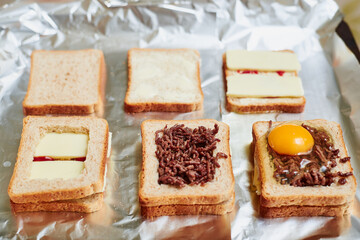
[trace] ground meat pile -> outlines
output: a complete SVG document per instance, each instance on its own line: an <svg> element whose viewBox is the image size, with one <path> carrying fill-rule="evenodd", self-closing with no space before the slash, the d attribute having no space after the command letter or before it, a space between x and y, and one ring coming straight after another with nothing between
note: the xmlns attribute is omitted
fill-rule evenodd
<svg viewBox="0 0 360 240"><path fill-rule="evenodd" d="M206 128L203 126L193 129L177 124L170 128L166 126L161 130L156 131L155 136L155 140L157 147L155 154L159 162L158 174L159 174L158 184L167 184L179 187L184 187L186 183L190 185L199 184L204 185L205 183L214 179L215 171L220 166L218 162L219 158L228 158L226 154L219 152L214 156L214 152L217 142L221 141L214 136L218 133L219 127L216 123L213 129Z"/></svg>
<svg viewBox="0 0 360 240"><path fill-rule="evenodd" d="M275 166L274 177L282 184L289 184L296 187L320 185L323 186L328 186L335 182L338 178L338 184L344 185L347 181L345 178L354 174L351 172L344 173L338 172L333 172L330 170L337 166L337 162L336 159L339 158L339 149L335 149L330 137L325 131L315 129L302 123L302 127L309 131L314 139L314 146L310 154L293 156L285 155L281 155L277 153L268 146L269 151L273 158L274 166ZM341 163L345 163L350 160L350 157L346 157L338 160Z"/></svg>

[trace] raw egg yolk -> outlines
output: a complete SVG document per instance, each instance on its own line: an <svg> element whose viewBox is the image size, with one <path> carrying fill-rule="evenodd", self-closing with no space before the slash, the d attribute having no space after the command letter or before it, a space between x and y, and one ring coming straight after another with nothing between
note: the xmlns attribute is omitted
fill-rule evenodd
<svg viewBox="0 0 360 240"><path fill-rule="evenodd" d="M270 146L273 150L279 154L288 155L297 155L306 154L310 152L314 144L314 140L312 136L306 129L301 126L292 124L285 124L276 127L269 133L268 138L268 142Z"/></svg>

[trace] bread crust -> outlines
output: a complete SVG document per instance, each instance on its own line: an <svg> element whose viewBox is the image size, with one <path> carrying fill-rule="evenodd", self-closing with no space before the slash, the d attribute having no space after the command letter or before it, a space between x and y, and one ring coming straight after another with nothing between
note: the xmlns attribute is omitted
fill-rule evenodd
<svg viewBox="0 0 360 240"><path fill-rule="evenodd" d="M105 59L102 51L98 50L101 54L98 65L99 65L99 84L98 93L99 97L97 102L85 105L79 104L66 104L62 105L54 104L45 104L47 105L39 104L41 105L28 104L28 99L31 92L31 86L35 85L31 83L35 81L33 77L34 71L34 55L39 52L45 52L50 53L55 52L57 53L72 52L72 50L53 51L43 50L34 50L31 55L31 60L30 75L29 80L28 89L23 102L23 111L24 115L35 115L58 114L77 114L81 115L90 114L98 111L101 112L104 105L105 99L105 87L107 79ZM78 50L81 51L92 51L95 49L86 49L84 50Z"/></svg>
<svg viewBox="0 0 360 240"><path fill-rule="evenodd" d="M93 117L51 117L29 116L23 119L23 127L17 159L12 177L9 184L8 190L9 198L15 203L26 203L49 202L60 200L75 199L83 198L90 195L103 191L105 168L107 159L108 139L109 130L107 120ZM33 139L29 144L28 140L34 138L29 136L31 133L40 134L40 127L63 126L73 126L89 127L89 138L88 149L99 149L96 142L91 141L92 133L95 129L103 135L101 147L100 159L90 156L88 152L85 164L85 170L89 164L95 164L94 161L99 163L96 170L91 171L98 171L99 177L96 179L91 179L91 176L87 175L87 177L81 175L83 182L74 188L70 182L80 180L66 179L55 180L39 179L28 179L24 173L19 170L20 166L31 166L36 143ZM27 184L33 188L26 192L21 193L17 193L16 187L21 181L24 185ZM53 189L44 189L40 190L36 187L46 183L52 184ZM66 184L71 187L65 187L59 184ZM43 123L45 121L49 122Z"/></svg>
<svg viewBox="0 0 360 240"><path fill-rule="evenodd" d="M230 212L234 209L235 197L235 192L232 197L227 201L217 204L198 204L184 205L180 204L168 205L152 206L150 207L141 205L141 214L143 218L149 218L151 219L155 217L165 216L184 215L223 215Z"/></svg>
<svg viewBox="0 0 360 240"><path fill-rule="evenodd" d="M241 98L232 97L226 96L227 88L227 83L226 78L231 75L231 70L227 69L226 60L226 52L223 55L223 75L226 103L226 109L231 112L244 113L265 113L276 112L295 113L299 113L303 112L305 107L306 101L305 97L288 98L260 98L265 99L269 100L266 103L254 97L255 102L251 104L247 104L237 103L236 100ZM294 53L290 50L281 50L284 52L289 52ZM297 76L297 72L293 72L295 76ZM280 99L285 101L279 102ZM242 98L245 99L251 99L249 98ZM274 99L276 101L271 101Z"/></svg>
<svg viewBox="0 0 360 240"><path fill-rule="evenodd" d="M197 102L188 103L168 102L164 103L156 102L141 102L133 103L129 101L129 97L132 79L132 69L131 60L133 51L160 51L164 52L169 51L178 51L178 52L191 50L195 52L199 57L200 55L197 50L187 49L149 49L133 48L128 51L128 86L124 102L124 108L125 112L133 113L144 112L189 112L203 109L203 101L204 97L201 86L200 69L200 61L197 62L197 83L199 91L201 95L201 100Z"/></svg>
<svg viewBox="0 0 360 240"><path fill-rule="evenodd" d="M59 211L76 212L80 212L89 213L97 211L101 209L103 205L103 193L97 193L86 197L83 199L78 199L74 200L72 199L68 200L64 200L49 202L27 203L15 203L10 200L12 210L15 212L23 212L44 211L48 211L52 212Z"/></svg>
<svg viewBox="0 0 360 240"><path fill-rule="evenodd" d="M253 143L255 148L254 153L254 163L259 170L259 175L261 187L260 205L264 207L299 206L324 206L328 207L333 206L338 206L347 204L352 201L356 190L356 180L354 176L347 177L348 182L344 185L319 186L293 187L289 185L282 185L276 181L272 175L274 170L268 165L271 164L267 148L267 136L269 128L269 121L261 121L253 124ZM336 136L332 135L333 140L340 152L340 158L347 157L348 155L343 138L340 125L334 122L321 119L315 119L317 120L297 121L292 121L292 123L300 124L304 123L318 128L322 128L330 133L336 133ZM337 158L338 168L339 166L349 171L353 171L350 162L343 163L339 163ZM286 122L273 122L271 126L275 126ZM284 194L274 194L275 188L278 192Z"/></svg>
<svg viewBox="0 0 360 240"><path fill-rule="evenodd" d="M260 205L260 213L261 217L268 218L272 218L295 217L305 217L318 216L337 217L346 215L351 213L350 203L345 205L335 206L293 206L271 207L265 207Z"/></svg>
<svg viewBox="0 0 360 240"><path fill-rule="evenodd" d="M143 122L141 126L142 144L142 154L143 158L142 167L140 174L139 201L142 206L147 206L176 205L180 204L184 205L207 204L218 204L229 200L233 194L235 181L233 175L229 142L230 134L229 126L227 124L210 119L205 119L201 120L147 120ZM174 194L169 194L165 196L154 196L147 194L145 184L149 179L144 173L148 164L147 162L150 155L155 153L150 152L148 144L146 144L147 140L147 127L157 123L167 124L171 126L177 124L183 124L187 127L189 123L194 123L195 125L200 126L205 123L217 124L226 131L225 139L220 139L226 150L224 153L228 155L228 158L220 160L225 161L224 166L226 165L228 169L225 177L229 179L230 184L221 189L216 192L203 194L181 194L184 188L178 191ZM205 184L204 188L211 184L216 184L214 180ZM156 179L151 179L151 181L157 181L153 185L159 185L157 182L158 176L157 174ZM192 186L186 186L185 188L192 188Z"/></svg>

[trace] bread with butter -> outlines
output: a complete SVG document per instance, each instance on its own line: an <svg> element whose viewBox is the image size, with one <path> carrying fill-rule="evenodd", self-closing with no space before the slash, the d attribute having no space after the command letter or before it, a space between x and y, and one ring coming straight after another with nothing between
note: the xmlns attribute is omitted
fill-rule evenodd
<svg viewBox="0 0 360 240"><path fill-rule="evenodd" d="M198 51L190 49L141 49L133 48L128 51L128 87L125 98L124 107L126 112L147 112L151 111L168 112L187 112L199 110L203 108L203 95L201 87L200 72L200 57Z"/></svg>

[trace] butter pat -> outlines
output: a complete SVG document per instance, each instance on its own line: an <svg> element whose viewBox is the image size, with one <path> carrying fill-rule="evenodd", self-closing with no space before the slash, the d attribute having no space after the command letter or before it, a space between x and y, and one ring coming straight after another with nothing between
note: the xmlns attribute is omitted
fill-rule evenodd
<svg viewBox="0 0 360 240"><path fill-rule="evenodd" d="M84 168L84 162L78 161L42 161L38 162L32 162L32 167L31 172L30 179L54 179L58 178L67 179L74 178L80 175L82 172Z"/></svg>
<svg viewBox="0 0 360 240"><path fill-rule="evenodd" d="M296 54L288 52L261 51L232 50L226 51L226 62L227 68L233 70L244 69L248 70L271 71L298 71L302 68L297 58Z"/></svg>
<svg viewBox="0 0 360 240"><path fill-rule="evenodd" d="M304 95L304 91L302 85L300 77L290 76L282 77L278 76L247 74L240 74L227 77L227 96L234 97L255 97L253 98L262 97L300 97Z"/></svg>
<svg viewBox="0 0 360 240"><path fill-rule="evenodd" d="M45 156L52 157L56 159L68 159L80 157L85 157L87 153L88 139L88 134L62 133L46 133L44 137L40 141L36 149L34 157L41 156Z"/></svg>

